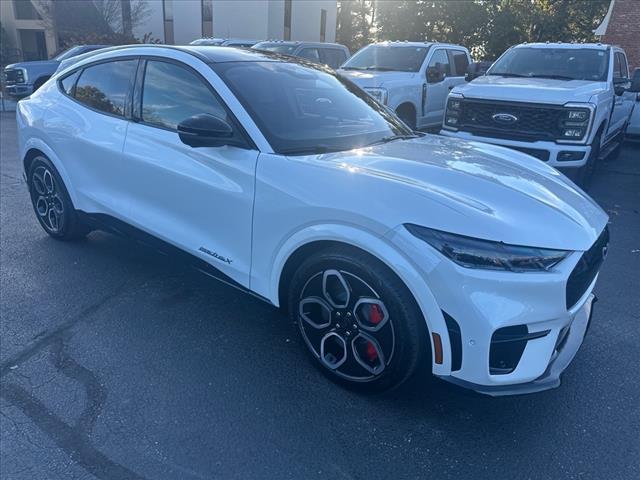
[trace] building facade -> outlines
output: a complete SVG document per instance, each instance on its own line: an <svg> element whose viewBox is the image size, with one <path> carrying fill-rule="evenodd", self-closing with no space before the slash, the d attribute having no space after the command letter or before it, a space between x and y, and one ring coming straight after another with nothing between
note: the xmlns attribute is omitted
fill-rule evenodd
<svg viewBox="0 0 640 480"><path fill-rule="evenodd" d="M262 40L267 39L334 42L336 33L337 0L332 0L147 0L150 12L146 19L134 28L134 35L140 38L148 34L166 44L186 44L200 37L236 38Z"/></svg>
<svg viewBox="0 0 640 480"><path fill-rule="evenodd" d="M604 43L618 45L624 49L628 58L630 74L636 68L640 68L640 0L611 0L608 11L603 21L594 33Z"/></svg>
<svg viewBox="0 0 640 480"><path fill-rule="evenodd" d="M133 24L126 14L117 15L110 25L114 32L129 33L141 41L145 38L159 41L160 43L182 45L203 37L236 38L259 40L265 39L334 42L336 33L337 0L105 0L112 2L122 12L136 10L137 4L143 3L145 14L135 20ZM53 21L43 21L42 0L0 0L0 20L9 49L3 47L3 56L7 50L16 52L7 56L15 56L11 61L46 59L52 57L59 47L58 38ZM77 0L79 6L94 8L91 0ZM77 15L84 15L82 9Z"/></svg>

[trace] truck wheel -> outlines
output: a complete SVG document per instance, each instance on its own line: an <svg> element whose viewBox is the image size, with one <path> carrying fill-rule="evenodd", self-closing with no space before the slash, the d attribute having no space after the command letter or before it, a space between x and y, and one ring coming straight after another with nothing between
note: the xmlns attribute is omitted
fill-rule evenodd
<svg viewBox="0 0 640 480"><path fill-rule="evenodd" d="M579 170L577 177L576 182L583 190L587 190L590 186L595 171L598 158L600 154L601 140L601 133L599 132L594 139L592 143L591 153L590 154L585 165Z"/></svg>
<svg viewBox="0 0 640 480"><path fill-rule="evenodd" d="M47 78L41 78L39 79L34 83L33 92L37 91L49 78L50 77L45 77Z"/></svg>
<svg viewBox="0 0 640 480"><path fill-rule="evenodd" d="M616 142L617 145L606 158L607 161L613 161L617 159L620 155L625 138L628 124L612 141Z"/></svg>

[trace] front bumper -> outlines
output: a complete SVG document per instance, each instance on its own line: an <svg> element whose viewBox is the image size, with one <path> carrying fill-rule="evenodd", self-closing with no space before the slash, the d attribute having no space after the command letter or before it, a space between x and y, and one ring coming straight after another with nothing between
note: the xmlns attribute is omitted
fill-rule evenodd
<svg viewBox="0 0 640 480"><path fill-rule="evenodd" d="M544 162L556 168L576 168L583 167L586 163L591 151L591 147L587 145L565 144L548 141L542 141L528 142L481 136L472 134L467 132L442 129L440 133L442 135L472 141L477 141L510 148L521 151L525 153L530 150L548 153L548 159ZM583 154L582 159L578 160L558 160L560 152L575 152Z"/></svg>
<svg viewBox="0 0 640 480"><path fill-rule="evenodd" d="M491 395L523 394L558 387L560 375L572 360L583 340L590 317L594 300L593 290L597 279L597 272L575 300L571 297L570 280L572 273L583 256L583 252L575 251L548 272L523 273L464 268L446 258L402 227L398 227L389 239L410 256L417 274L424 286L423 291L415 292L431 334L431 346L434 353L436 338L440 338L442 355L440 362L432 352L432 370L434 375L458 385ZM513 341L498 337L498 333L513 330L525 331L514 337L521 347L514 358L511 351L496 345Z"/></svg>
<svg viewBox="0 0 640 480"><path fill-rule="evenodd" d="M511 385L499 385L489 386L477 384L450 376L441 376L440 378L462 387L467 388L486 395L496 396L517 395L535 393L558 387L561 383L560 376L572 361L582 343L590 325L593 312L593 306L598 299L594 294L590 294L581 309L576 313L569 326L569 330L560 348L556 349L552 358L546 370L541 376L530 382Z"/></svg>
<svg viewBox="0 0 640 480"><path fill-rule="evenodd" d="M11 84L5 86L5 92L10 96L16 98L20 98L28 96L33 93L33 85L29 84Z"/></svg>

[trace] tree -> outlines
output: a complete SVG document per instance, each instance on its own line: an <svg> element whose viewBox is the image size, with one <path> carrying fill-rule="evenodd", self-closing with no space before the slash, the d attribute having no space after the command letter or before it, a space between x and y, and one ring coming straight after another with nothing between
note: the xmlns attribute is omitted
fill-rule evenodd
<svg viewBox="0 0 640 480"><path fill-rule="evenodd" d="M376 4L375 0L342 0L338 2L337 29L336 41L345 45L353 52L372 41L372 29L375 19Z"/></svg>

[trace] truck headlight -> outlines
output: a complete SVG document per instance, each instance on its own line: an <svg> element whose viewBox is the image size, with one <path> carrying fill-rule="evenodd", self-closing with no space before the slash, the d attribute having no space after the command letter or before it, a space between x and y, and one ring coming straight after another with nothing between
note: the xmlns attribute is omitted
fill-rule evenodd
<svg viewBox="0 0 640 480"><path fill-rule="evenodd" d="M368 94L374 98L379 102L386 105L388 97L388 93L387 89L383 88L365 87L364 89Z"/></svg>
<svg viewBox="0 0 640 480"><path fill-rule="evenodd" d="M517 272L547 271L567 257L572 252L563 250L550 249L512 245L449 233L412 224L404 224L405 228L416 237L426 242L445 256L457 264L466 268L471 268Z"/></svg>
<svg viewBox="0 0 640 480"><path fill-rule="evenodd" d="M445 114L443 122L444 122L444 126L453 129L457 129L460 121L460 117L462 112L463 106L463 101L462 97L458 96L449 96L447 101Z"/></svg>
<svg viewBox="0 0 640 480"><path fill-rule="evenodd" d="M567 106L566 109L562 114L560 120L561 134L561 138L567 140L579 140L583 138L587 132L588 127L591 119L592 110L588 108L576 106Z"/></svg>

